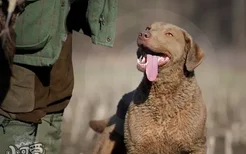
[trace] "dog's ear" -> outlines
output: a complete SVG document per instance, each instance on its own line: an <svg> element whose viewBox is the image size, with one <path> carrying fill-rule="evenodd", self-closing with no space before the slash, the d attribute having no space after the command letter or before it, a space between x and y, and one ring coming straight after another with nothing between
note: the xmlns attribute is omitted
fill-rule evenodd
<svg viewBox="0 0 246 154"><path fill-rule="evenodd" d="M184 34L186 45L185 47L186 51L186 57L185 66L187 70L191 72L194 71L195 68L200 65L204 58L204 54L202 50L200 48L193 40L191 36L186 32L184 32Z"/></svg>

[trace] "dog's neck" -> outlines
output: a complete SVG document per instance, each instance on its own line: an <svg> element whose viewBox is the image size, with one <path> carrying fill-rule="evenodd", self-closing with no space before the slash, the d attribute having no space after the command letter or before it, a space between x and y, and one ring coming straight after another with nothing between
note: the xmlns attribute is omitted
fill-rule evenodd
<svg viewBox="0 0 246 154"><path fill-rule="evenodd" d="M152 82L147 79L146 75L145 74L138 88L144 93L148 95L149 96L164 96L171 95L176 92L179 87L186 85L188 85L194 81L195 79L195 77L194 72L187 72L182 65L178 64L176 64L171 67L166 69L159 72L158 76L157 81Z"/></svg>

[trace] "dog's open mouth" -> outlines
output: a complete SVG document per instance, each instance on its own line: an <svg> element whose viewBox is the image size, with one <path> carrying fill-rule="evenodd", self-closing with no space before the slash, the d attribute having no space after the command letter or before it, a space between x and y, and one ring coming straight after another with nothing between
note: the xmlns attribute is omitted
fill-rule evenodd
<svg viewBox="0 0 246 154"><path fill-rule="evenodd" d="M137 66L138 70L139 70L146 73L147 77L149 81L155 81L157 77L158 73L158 69L159 67L164 65L169 62L170 58L169 56L165 54L161 54L145 53L144 54L142 53L137 59Z"/></svg>

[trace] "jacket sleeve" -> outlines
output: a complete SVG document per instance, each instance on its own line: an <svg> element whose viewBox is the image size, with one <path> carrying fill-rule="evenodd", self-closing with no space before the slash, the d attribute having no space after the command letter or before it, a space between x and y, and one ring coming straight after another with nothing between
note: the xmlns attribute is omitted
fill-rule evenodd
<svg viewBox="0 0 246 154"><path fill-rule="evenodd" d="M68 15L67 24L67 26L70 31L73 30L78 31L82 30L84 34L90 36L92 40L92 43L109 47L113 47L115 36L116 27L116 23L118 7L118 0L76 0L71 4L70 11Z"/></svg>

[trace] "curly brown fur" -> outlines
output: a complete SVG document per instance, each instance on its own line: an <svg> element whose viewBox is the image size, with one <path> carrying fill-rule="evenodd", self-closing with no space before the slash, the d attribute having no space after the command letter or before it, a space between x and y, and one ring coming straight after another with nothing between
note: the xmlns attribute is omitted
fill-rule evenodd
<svg viewBox="0 0 246 154"><path fill-rule="evenodd" d="M159 22L155 22L142 33L138 37L139 54L148 54L168 56L169 60L165 64L158 66L158 75L156 79L151 82L145 72L146 69L138 67L139 70L144 72L144 76L135 93L133 100L130 105L125 120L124 134L127 151L128 154L183 154L187 153L198 154L206 154L206 136L205 138L206 108L202 98L202 94L195 78L194 69L202 62L204 55L201 50L186 31L176 26Z"/></svg>
<svg viewBox="0 0 246 154"><path fill-rule="evenodd" d="M145 32L149 39L138 39L139 48L137 52L138 58L143 54L149 53L159 55L164 54L170 56L170 61L164 65L159 66L157 79L154 81L149 81L145 72L142 80L136 91L131 92L130 100L122 98L118 105L117 116L124 120L126 112L129 106L129 109L125 122L125 141L127 148L129 154L186 154L190 153L197 154L206 154L206 136L205 138L206 108L203 102L201 91L195 79L194 70L203 60L204 54L188 33L182 29L174 25L157 22L148 27ZM99 140L100 146L97 142L97 147L107 147L108 144L103 144L110 141L109 134L116 131L114 126L109 123L110 120L99 120L94 122L90 126L103 134ZM113 144L121 143L122 147L124 146L121 136L116 136L117 138ZM123 120L113 119L110 123L121 124ZM144 69L138 66L139 71L145 71ZM108 150L105 154L110 154L112 150ZM131 103L130 108L128 103Z"/></svg>

